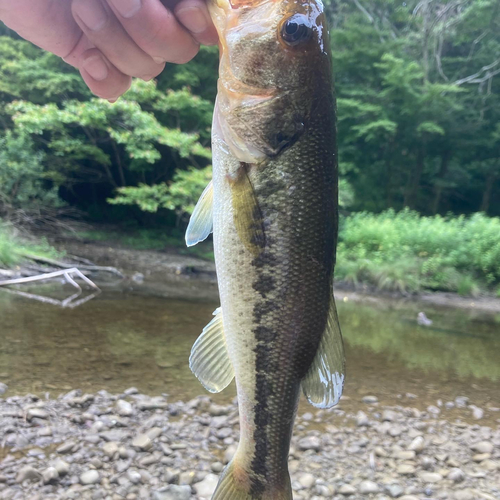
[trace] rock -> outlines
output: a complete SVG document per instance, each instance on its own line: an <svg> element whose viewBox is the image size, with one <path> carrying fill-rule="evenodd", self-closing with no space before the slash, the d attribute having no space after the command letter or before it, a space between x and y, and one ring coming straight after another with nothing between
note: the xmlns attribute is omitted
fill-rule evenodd
<svg viewBox="0 0 500 500"><path fill-rule="evenodd" d="M224 416L229 414L231 410L230 407L220 405L216 404L211 404L208 409L208 413L209 412L211 416Z"/></svg>
<svg viewBox="0 0 500 500"><path fill-rule="evenodd" d="M206 499L210 499L212 496L217 486L218 482L218 477L213 474L208 474L202 481L194 485L194 489L197 495Z"/></svg>
<svg viewBox="0 0 500 500"><path fill-rule="evenodd" d="M402 496L404 492L404 490L402 486L398 484L389 484L391 485L387 485L385 489L388 494L391 498L398 498Z"/></svg>
<svg viewBox="0 0 500 500"><path fill-rule="evenodd" d="M374 404L378 402L378 398L376 396L372 395L367 395L362 398L363 403L370 404Z"/></svg>
<svg viewBox="0 0 500 500"><path fill-rule="evenodd" d="M461 469L457 468L454 468L452 469L451 469L447 477L455 483L459 483L465 480L465 474Z"/></svg>
<svg viewBox="0 0 500 500"><path fill-rule="evenodd" d="M141 451L146 451L152 448L153 444L152 440L151 439L148 435L144 434L138 434L140 435L136 436L132 442L132 446L137 449Z"/></svg>
<svg viewBox="0 0 500 500"><path fill-rule="evenodd" d="M397 473L401 475L414 475L415 473L415 468L413 465L407 464L402 464L397 467Z"/></svg>
<svg viewBox="0 0 500 500"><path fill-rule="evenodd" d="M484 414L484 410L478 407L474 406L470 406L470 407L472 410L472 415L475 420L479 420L483 418Z"/></svg>
<svg viewBox="0 0 500 500"><path fill-rule="evenodd" d="M315 477L313 474L307 473L303 473L305 474L300 475L298 479L298 481L304 488L309 489L315 484Z"/></svg>
<svg viewBox="0 0 500 500"><path fill-rule="evenodd" d="M22 483L25 481L36 481L40 480L41 476L40 472L30 466L23 466L18 472L16 476L16 482L18 483Z"/></svg>
<svg viewBox="0 0 500 500"><path fill-rule="evenodd" d="M480 463L480 467L483 469L493 472L500 469L500 465L498 462L491 460L487 459Z"/></svg>
<svg viewBox="0 0 500 500"><path fill-rule="evenodd" d="M43 471L42 476L43 483L46 484L57 482L59 478L59 474L56 468L54 467L50 467Z"/></svg>
<svg viewBox="0 0 500 500"><path fill-rule="evenodd" d="M57 453L63 454L67 454L72 452L76 447L77 446L75 441L71 440L67 441L62 444L56 449Z"/></svg>
<svg viewBox="0 0 500 500"><path fill-rule="evenodd" d="M386 421L393 422L397 420L398 414L395 412L391 410L384 410L382 414L382 421Z"/></svg>
<svg viewBox="0 0 500 500"><path fill-rule="evenodd" d="M464 408L468 405L469 399L468 397L460 396L459 396L455 398L455 405L459 408Z"/></svg>
<svg viewBox="0 0 500 500"><path fill-rule="evenodd" d="M57 471L60 477L64 476L68 474L70 469L70 464L61 459L59 459L55 462L54 467Z"/></svg>
<svg viewBox="0 0 500 500"><path fill-rule="evenodd" d="M411 450L406 450L408 451L400 451L396 453L396 458L400 460L411 460L415 459L416 454L415 451Z"/></svg>
<svg viewBox="0 0 500 500"><path fill-rule="evenodd" d="M357 491L355 487L349 484L344 484L339 488L338 493L344 496L350 496L356 494Z"/></svg>
<svg viewBox="0 0 500 500"><path fill-rule="evenodd" d="M166 409L167 407L167 402L162 398L150 398L152 399L148 399L142 400L137 403L137 407L142 411L154 410L159 409Z"/></svg>
<svg viewBox="0 0 500 500"><path fill-rule="evenodd" d="M8 387L5 383L1 383L0 381L0 396L2 396L7 392L8 388Z"/></svg>
<svg viewBox="0 0 500 500"><path fill-rule="evenodd" d="M356 424L358 427L369 426L369 421L368 417L364 412L360 411L359 411L356 416Z"/></svg>
<svg viewBox="0 0 500 500"><path fill-rule="evenodd" d="M379 457L387 457L388 455L387 451L383 448L379 446L374 449L374 451L375 455Z"/></svg>
<svg viewBox="0 0 500 500"><path fill-rule="evenodd" d="M379 493L380 489L378 485L374 482L372 481L366 480L361 482L358 488L360 493L366 495Z"/></svg>
<svg viewBox="0 0 500 500"><path fill-rule="evenodd" d="M127 471L127 476L130 481L134 484L138 484L142 482L142 477L140 473L137 470L129 469Z"/></svg>
<svg viewBox="0 0 500 500"><path fill-rule="evenodd" d="M413 439L413 440L408 447L409 452L410 451L415 451L415 453L421 453L425 448L425 441L423 437L422 436L418 436Z"/></svg>
<svg viewBox="0 0 500 500"><path fill-rule="evenodd" d="M224 464L228 464L236 453L237 447L236 445L230 445L226 450L224 453Z"/></svg>
<svg viewBox="0 0 500 500"><path fill-rule="evenodd" d="M216 473L220 473L224 469L224 465L220 462L215 462L211 464L211 470Z"/></svg>
<svg viewBox="0 0 500 500"><path fill-rule="evenodd" d="M443 478L440 473L430 472L422 472L418 475L422 481L426 483L436 483L442 480Z"/></svg>
<svg viewBox="0 0 500 500"><path fill-rule="evenodd" d="M153 493L152 500L190 500L191 496L191 487L187 486L169 485L169 486Z"/></svg>
<svg viewBox="0 0 500 500"><path fill-rule="evenodd" d="M119 399L116 404L118 414L125 417L132 416L134 412L132 404L127 401Z"/></svg>
<svg viewBox="0 0 500 500"><path fill-rule="evenodd" d="M304 451L307 450L313 450L317 452L318 452L322 449L321 441L319 437L313 436L308 436L310 437L306 437L299 440L298 445L299 449Z"/></svg>
<svg viewBox="0 0 500 500"><path fill-rule="evenodd" d="M119 447L118 443L114 442L107 442L102 447L104 454L110 458L114 457L117 452L118 452L119 448Z"/></svg>
<svg viewBox="0 0 500 500"><path fill-rule="evenodd" d="M476 497L474 493L469 489L465 489L463 490L455 491L454 494L453 499L456 500L476 500Z"/></svg>
<svg viewBox="0 0 500 500"><path fill-rule="evenodd" d="M487 441L482 441L480 442L474 443L474 444L470 446L471 450L472 450L480 454L486 453L491 454L493 451L494 447L492 443Z"/></svg>
<svg viewBox="0 0 500 500"><path fill-rule="evenodd" d="M29 422L30 421L35 418L43 419L47 419L50 417L49 416L48 412L40 408L30 408L27 412L26 418Z"/></svg>
<svg viewBox="0 0 500 500"><path fill-rule="evenodd" d="M427 407L427 411L431 414L435 415L439 415L441 411L437 406L431 405Z"/></svg>
<svg viewBox="0 0 500 500"><path fill-rule="evenodd" d="M81 474L79 479L81 484L85 485L89 485L98 483L100 480L100 476L97 470L92 469L85 472Z"/></svg>
<svg viewBox="0 0 500 500"><path fill-rule="evenodd" d="M477 454L472 457L472 460L477 463L483 462L484 460L488 460L491 456L491 454L489 453L479 453L481 454Z"/></svg>
<svg viewBox="0 0 500 500"><path fill-rule="evenodd" d="M191 471L188 471L180 473L179 478L179 484L182 485L192 485L194 481L195 477L195 472Z"/></svg>

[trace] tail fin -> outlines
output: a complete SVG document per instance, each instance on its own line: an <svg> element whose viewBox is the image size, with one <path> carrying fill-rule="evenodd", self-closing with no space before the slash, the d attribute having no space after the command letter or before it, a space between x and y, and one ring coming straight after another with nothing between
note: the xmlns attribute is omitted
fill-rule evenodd
<svg viewBox="0 0 500 500"><path fill-rule="evenodd" d="M257 488L254 487L250 476L247 472L232 461L228 465L223 472L213 496L212 500L293 500L290 478L287 470L283 471L285 476L282 487L278 487L270 484L262 484Z"/></svg>

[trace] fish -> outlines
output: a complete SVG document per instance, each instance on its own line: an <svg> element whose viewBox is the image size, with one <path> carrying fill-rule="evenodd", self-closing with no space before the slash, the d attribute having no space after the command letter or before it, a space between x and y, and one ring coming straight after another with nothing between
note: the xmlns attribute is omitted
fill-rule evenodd
<svg viewBox="0 0 500 500"><path fill-rule="evenodd" d="M208 0L209 11L219 34L220 46L219 80L212 129L213 177L194 209L186 233L187 246L195 245L213 233L214 251L221 306L193 346L189 361L191 370L207 390L213 393L221 392L235 378L240 420L240 441L235 455L222 473L213 500L292 500L291 480L288 470L288 456L301 390L312 405L318 408L331 408L340 400L345 378L345 361L342 337L333 292L333 279L338 228L338 167L336 137L336 111L329 34L321 0Z"/></svg>

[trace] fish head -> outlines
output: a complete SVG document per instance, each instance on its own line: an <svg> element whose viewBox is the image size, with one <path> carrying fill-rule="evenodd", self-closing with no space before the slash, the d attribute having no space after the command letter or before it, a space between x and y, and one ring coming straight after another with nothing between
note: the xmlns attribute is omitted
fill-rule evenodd
<svg viewBox="0 0 500 500"><path fill-rule="evenodd" d="M307 128L308 119L325 94L332 90L328 34L321 0L210 0L209 8L220 37L220 61L217 112L217 126L221 135L233 153L242 161L253 163L277 156L296 142Z"/></svg>

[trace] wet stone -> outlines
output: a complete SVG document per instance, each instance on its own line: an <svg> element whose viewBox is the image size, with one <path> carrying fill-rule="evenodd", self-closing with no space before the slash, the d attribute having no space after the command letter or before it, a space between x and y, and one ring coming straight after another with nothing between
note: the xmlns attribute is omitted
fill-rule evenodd
<svg viewBox="0 0 500 500"><path fill-rule="evenodd" d="M88 470L80 475L80 483L84 485L97 484L100 480L100 476L97 470Z"/></svg>
<svg viewBox="0 0 500 500"><path fill-rule="evenodd" d="M377 483L376 483L372 481L366 480L361 482L358 488L360 493L364 495L374 494L379 493L380 489Z"/></svg>

